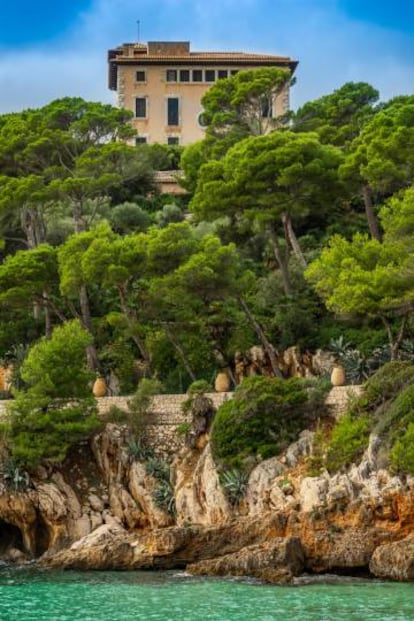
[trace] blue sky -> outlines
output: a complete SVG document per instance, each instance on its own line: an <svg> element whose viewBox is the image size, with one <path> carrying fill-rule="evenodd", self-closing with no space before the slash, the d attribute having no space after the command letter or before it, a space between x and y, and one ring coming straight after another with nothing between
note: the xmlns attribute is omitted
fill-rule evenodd
<svg viewBox="0 0 414 621"><path fill-rule="evenodd" d="M292 92L292 108L331 91L348 81L367 81L379 89L384 100L398 94L414 92L414 2L409 0L382 1L378 0L33 0L0 0L0 113L40 106L55 98L66 96L81 96L89 100L114 102L114 96L106 88L106 52L108 48L137 38L137 20L140 20L141 40L190 40L193 50L238 50L288 55L301 61L297 73L297 83Z"/></svg>

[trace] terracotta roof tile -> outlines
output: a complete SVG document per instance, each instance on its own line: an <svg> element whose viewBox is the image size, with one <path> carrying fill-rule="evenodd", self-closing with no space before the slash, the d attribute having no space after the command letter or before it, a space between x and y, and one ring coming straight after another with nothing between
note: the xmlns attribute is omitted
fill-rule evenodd
<svg viewBox="0 0 414 621"><path fill-rule="evenodd" d="M190 63L198 60L203 61L207 60L214 61L243 61L274 62L290 63L295 61L288 57L278 56L267 54L261 54L238 52L191 52L188 54L154 54L150 55L141 53L136 56L129 56L121 53L116 55L112 62L133 62L137 60L148 62L171 61L183 62L187 61Z"/></svg>

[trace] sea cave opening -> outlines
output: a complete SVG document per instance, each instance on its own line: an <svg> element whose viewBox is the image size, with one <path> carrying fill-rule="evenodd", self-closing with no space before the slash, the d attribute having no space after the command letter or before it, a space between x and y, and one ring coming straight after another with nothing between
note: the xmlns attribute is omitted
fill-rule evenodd
<svg viewBox="0 0 414 621"><path fill-rule="evenodd" d="M18 557L27 554L23 541L22 532L18 527L0 519L0 559L7 560L18 560Z"/></svg>

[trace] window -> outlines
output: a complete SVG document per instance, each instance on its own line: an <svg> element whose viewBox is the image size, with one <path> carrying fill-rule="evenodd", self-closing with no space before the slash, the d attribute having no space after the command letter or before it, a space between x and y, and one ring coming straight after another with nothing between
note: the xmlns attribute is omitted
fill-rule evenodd
<svg viewBox="0 0 414 621"><path fill-rule="evenodd" d="M178 145L179 143L179 138L176 136L168 136L167 139L167 144L170 145Z"/></svg>
<svg viewBox="0 0 414 621"><path fill-rule="evenodd" d="M167 100L167 126L179 126L179 98L175 97L169 97Z"/></svg>
<svg viewBox="0 0 414 621"><path fill-rule="evenodd" d="M198 114L197 119L197 121L199 126L204 129L207 125L208 124L206 120L204 111L203 110Z"/></svg>
<svg viewBox="0 0 414 621"><path fill-rule="evenodd" d="M177 70L173 69L170 69L166 71L166 81L169 82L177 82Z"/></svg>
<svg viewBox="0 0 414 621"><path fill-rule="evenodd" d="M215 70L205 70L205 81L208 82L214 82L215 80Z"/></svg>
<svg viewBox="0 0 414 621"><path fill-rule="evenodd" d="M135 142L136 146L137 146L141 144L146 144L147 142L147 137L145 136L138 136L135 138Z"/></svg>
<svg viewBox="0 0 414 621"><path fill-rule="evenodd" d="M147 116L147 98L145 97L137 97L135 100L135 117L138 118L146 118Z"/></svg>
<svg viewBox="0 0 414 621"><path fill-rule="evenodd" d="M201 82L203 81L202 70L193 70L192 73L192 78L193 82Z"/></svg>
<svg viewBox="0 0 414 621"><path fill-rule="evenodd" d="M190 80L190 71L188 70L180 70L180 82L189 82Z"/></svg>
<svg viewBox="0 0 414 621"><path fill-rule="evenodd" d="M143 70L140 70L136 71L136 82L146 82L146 72Z"/></svg>
<svg viewBox="0 0 414 621"><path fill-rule="evenodd" d="M272 113L272 103L271 99L267 97L263 97L261 101L261 114L263 118L272 118L273 114Z"/></svg>
<svg viewBox="0 0 414 621"><path fill-rule="evenodd" d="M224 79L228 77L228 70L218 70L218 79Z"/></svg>

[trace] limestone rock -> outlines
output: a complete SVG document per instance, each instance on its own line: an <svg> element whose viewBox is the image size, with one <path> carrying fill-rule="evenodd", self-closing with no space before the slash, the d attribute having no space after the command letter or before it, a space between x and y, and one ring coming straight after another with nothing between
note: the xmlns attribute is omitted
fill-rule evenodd
<svg viewBox="0 0 414 621"><path fill-rule="evenodd" d="M40 563L52 567L79 569L134 569L155 568L160 569L183 568L188 564L229 554L236 552L247 546L262 544L282 536L284 525L284 518L278 514L254 519L241 518L221 525L209 527L200 526L163 528L133 533L129 533L115 524L105 524L86 537L72 545L71 548L43 558Z"/></svg>
<svg viewBox="0 0 414 621"><path fill-rule="evenodd" d="M175 475L175 495L177 518L178 525L191 524L201 524L210 525L222 523L230 518L232 511L220 484L216 467L212 457L210 446L208 443L201 453L196 450L184 449L174 462L173 467Z"/></svg>
<svg viewBox="0 0 414 621"><path fill-rule="evenodd" d="M130 494L134 502L136 507L139 507L140 513L140 517L136 524L153 528L157 528L167 526L172 523L171 517L157 506L154 500L154 493L157 483L155 479L147 474L144 464L135 461L130 468L128 478L128 486ZM133 515L138 515L135 511Z"/></svg>
<svg viewBox="0 0 414 621"><path fill-rule="evenodd" d="M99 468L103 475L105 481L108 485L112 482L121 482L125 477L125 472L128 467L129 460L126 448L126 429L117 425L109 423L105 426L104 430L93 438L92 445L92 450Z"/></svg>
<svg viewBox="0 0 414 621"><path fill-rule="evenodd" d="M329 481L324 477L306 477L302 479L300 490L300 505L303 512L310 512L326 504L326 495L329 488Z"/></svg>
<svg viewBox="0 0 414 621"><path fill-rule="evenodd" d="M299 538L277 538L263 544L248 546L239 551L215 558L188 565L186 571L195 575L246 576L252 576L270 582L286 582L303 571L304 563L304 554Z"/></svg>
<svg viewBox="0 0 414 621"><path fill-rule="evenodd" d="M285 466L276 458L271 458L260 463L251 472L246 493L246 502L249 514L253 516L272 510L278 510L283 508L286 504L286 498L281 488L277 482L278 477L286 470Z"/></svg>
<svg viewBox="0 0 414 621"><path fill-rule="evenodd" d="M92 493L88 496L88 500L91 507L93 511L100 512L104 511L104 503L96 494Z"/></svg>
<svg viewBox="0 0 414 621"><path fill-rule="evenodd" d="M369 567L371 572L376 576L382 578L401 581L414 581L414 533L399 542L385 544L378 547L373 554Z"/></svg>
<svg viewBox="0 0 414 621"><path fill-rule="evenodd" d="M304 540L304 546L307 558L306 563L307 568L315 572L324 572L346 568L351 569L367 568L369 564L371 557L377 545L378 533L372 530L348 527L341 530L340 528L329 525L325 530L319 530L314 533L312 544L312 549L307 548L306 542ZM382 536L387 537L386 532Z"/></svg>
<svg viewBox="0 0 414 621"><path fill-rule="evenodd" d="M16 527L21 533L25 551L32 555L36 554L36 535L37 515L35 505L32 499L28 494L16 493L6 493L0 495L0 519L6 523Z"/></svg>
<svg viewBox="0 0 414 621"><path fill-rule="evenodd" d="M297 465L300 459L311 454L313 446L314 439L315 433L308 430L303 430L299 435L299 440L288 447L285 458L286 463L289 467L293 467Z"/></svg>

